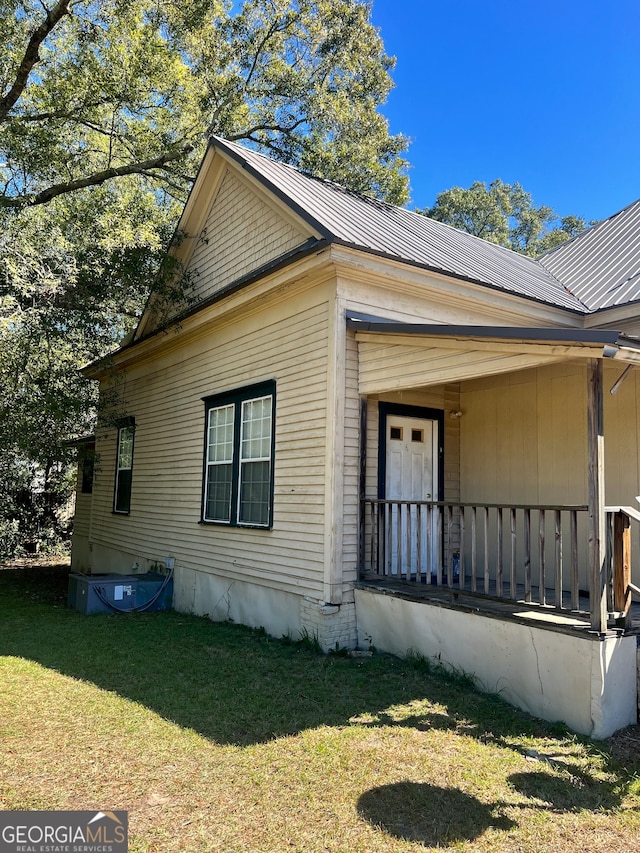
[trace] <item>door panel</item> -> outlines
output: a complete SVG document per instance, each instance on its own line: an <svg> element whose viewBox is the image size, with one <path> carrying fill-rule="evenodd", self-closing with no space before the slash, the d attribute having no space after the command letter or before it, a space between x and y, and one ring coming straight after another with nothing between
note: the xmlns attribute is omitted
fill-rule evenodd
<svg viewBox="0 0 640 853"><path fill-rule="evenodd" d="M438 420L390 415L386 419L385 474L385 495L388 500L429 501L438 499ZM413 507L398 514L398 507L391 508L387 535L390 547L390 568L392 573L426 574L435 573L440 554L440 546L438 530L438 513L430 507Z"/></svg>

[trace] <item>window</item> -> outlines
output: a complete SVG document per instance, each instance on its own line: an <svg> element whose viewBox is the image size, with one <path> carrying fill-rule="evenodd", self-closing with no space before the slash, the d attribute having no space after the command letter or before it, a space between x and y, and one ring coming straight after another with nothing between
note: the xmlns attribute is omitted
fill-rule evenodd
<svg viewBox="0 0 640 853"><path fill-rule="evenodd" d="M117 453L114 493L114 504L113 511L117 513L126 514L130 513L134 438L135 426L133 419L128 419L126 424L119 426L118 430Z"/></svg>
<svg viewBox="0 0 640 853"><path fill-rule="evenodd" d="M205 399L205 455L202 521L240 526L267 527L272 526L275 384L270 382L228 394Z"/></svg>
<svg viewBox="0 0 640 853"><path fill-rule="evenodd" d="M88 444L80 448L79 461L81 472L81 493L86 494L91 494L93 490L94 462L95 460L95 444Z"/></svg>

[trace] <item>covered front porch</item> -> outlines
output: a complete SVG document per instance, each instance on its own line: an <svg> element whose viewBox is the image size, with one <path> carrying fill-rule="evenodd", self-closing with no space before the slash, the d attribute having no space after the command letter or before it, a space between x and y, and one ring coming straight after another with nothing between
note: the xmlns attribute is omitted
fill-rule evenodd
<svg viewBox="0 0 640 853"><path fill-rule="evenodd" d="M574 729L596 736L637 720L636 636L640 631L640 607L632 603L640 591L631 571L640 540L639 433L636 412L640 397L633 365L640 363L638 343L608 331L427 326L350 318L358 346L363 441L359 557L360 577L356 592L361 639L392 651L413 649L477 676L490 691L502 684L510 665L521 672L522 684L508 699L542 717L566 720ZM562 697L562 673L584 665L582 699ZM546 642L534 642L536 674L527 671L527 653L514 657L514 649L542 631ZM414 474L426 464L411 442L432 441L427 479ZM546 687L539 666L552 675ZM477 660L468 643L483 652ZM605 445L605 421L612 445ZM557 696L548 698L552 683ZM605 473L605 455L612 474Z"/></svg>

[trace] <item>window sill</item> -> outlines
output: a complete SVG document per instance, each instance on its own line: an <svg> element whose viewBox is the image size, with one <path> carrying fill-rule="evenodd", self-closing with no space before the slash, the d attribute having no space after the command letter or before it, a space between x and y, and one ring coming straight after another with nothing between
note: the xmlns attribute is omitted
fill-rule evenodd
<svg viewBox="0 0 640 853"><path fill-rule="evenodd" d="M234 523L221 521L215 521L206 519L202 519L197 523L202 526L219 527L230 529L251 529L269 531L273 529L273 524L266 525Z"/></svg>

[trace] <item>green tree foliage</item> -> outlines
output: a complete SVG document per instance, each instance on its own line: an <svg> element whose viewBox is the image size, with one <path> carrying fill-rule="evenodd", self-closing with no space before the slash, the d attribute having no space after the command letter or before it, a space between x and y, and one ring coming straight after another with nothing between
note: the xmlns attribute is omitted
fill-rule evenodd
<svg viewBox="0 0 640 853"><path fill-rule="evenodd" d="M454 187L439 194L433 207L417 211L427 216L497 244L527 255L535 256L556 246L584 230L588 223L580 217L572 216L561 218L550 207L535 205L531 196L519 183L507 184L498 179L488 185L482 181L475 182L467 189Z"/></svg>
<svg viewBox="0 0 640 853"><path fill-rule="evenodd" d="M398 204L407 200L406 138L392 135L378 109L390 90L392 62L369 18L369 6L359 0L246 0L238 12L224 0L0 0L0 447L0 492L14 494L34 488L56 497L63 493L70 451L65 442L91 430L92 387L80 378L77 368L115 347L143 305L180 211L211 133L267 151L275 158ZM15 506L0 506L0 548L4 528L15 533ZM52 524L52 513L42 512L39 524ZM58 498L43 501L50 509Z"/></svg>
<svg viewBox="0 0 640 853"><path fill-rule="evenodd" d="M61 194L131 174L145 175L162 192L172 192L182 199L201 155L207 132L258 145L278 157L360 190L372 190L396 204L407 199L407 182L400 153L407 147L403 136L390 136L385 119L376 111L391 89L390 71L393 65L369 19L369 7L356 0L246 0L238 15L230 14L230 4L212 0L136 0L58 0L45 12L40 0L2 0L0 22L0 152L2 159L0 206L13 208L44 203Z"/></svg>

